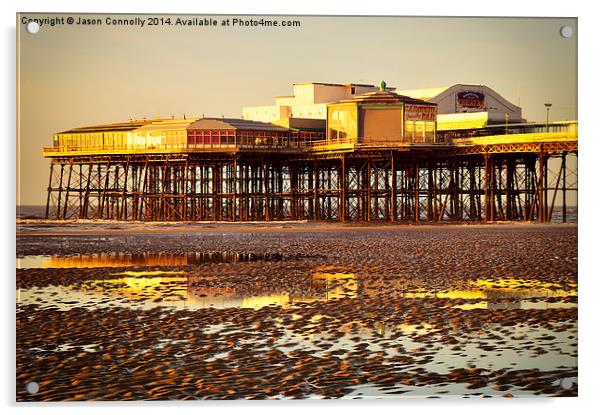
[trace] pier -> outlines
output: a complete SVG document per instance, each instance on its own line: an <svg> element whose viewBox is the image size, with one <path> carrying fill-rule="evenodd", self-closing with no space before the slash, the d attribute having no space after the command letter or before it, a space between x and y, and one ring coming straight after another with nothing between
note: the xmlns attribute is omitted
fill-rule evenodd
<svg viewBox="0 0 602 415"><path fill-rule="evenodd" d="M95 219L137 221L262 221L304 220L422 222L467 221L551 221L553 209L561 209L561 221L567 221L567 200L569 192L577 192L576 160L578 148L577 122L558 122L547 124L524 123L472 129L439 131L433 143L397 143L372 141L365 143L356 139L326 139L323 134L273 132L260 140L253 136L217 134L209 140L186 140L154 145L121 143L82 146L55 142L53 147L44 148L44 156L50 160L46 215L48 219Z"/></svg>

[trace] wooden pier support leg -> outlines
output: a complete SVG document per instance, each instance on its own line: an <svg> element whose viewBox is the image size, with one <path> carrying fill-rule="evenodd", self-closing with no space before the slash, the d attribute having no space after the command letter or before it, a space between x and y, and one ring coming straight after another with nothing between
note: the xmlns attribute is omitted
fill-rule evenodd
<svg viewBox="0 0 602 415"><path fill-rule="evenodd" d="M54 170L54 164L52 161L50 164L50 168L48 184L47 191L47 197L45 215L45 219L49 219L49 214L51 199L52 191L53 191L52 187L52 183Z"/></svg>
<svg viewBox="0 0 602 415"><path fill-rule="evenodd" d="M342 156L341 159L340 180L339 178L340 186L340 193L339 214L339 218L341 222L345 222L347 218L346 205L347 207L347 178L345 160L345 156Z"/></svg>
<svg viewBox="0 0 602 415"><path fill-rule="evenodd" d="M271 220L270 205L271 201L270 194L269 171L268 165L262 159L262 171L264 188L265 204L265 221L268 222Z"/></svg>
<svg viewBox="0 0 602 415"><path fill-rule="evenodd" d="M502 195L502 189L501 187L503 182L502 178L502 174L504 167L503 160L498 160L494 164L494 185L493 187L495 195L494 212L494 216L496 219L504 219L506 214L505 211L505 206L503 202Z"/></svg>
<svg viewBox="0 0 602 415"><path fill-rule="evenodd" d="M138 201L139 185L139 176L140 170L137 164L133 163L131 167L131 216L131 220L137 220Z"/></svg>
<svg viewBox="0 0 602 415"><path fill-rule="evenodd" d="M452 171L451 176L453 179L453 185L450 186L451 191L450 194L452 205L451 211L453 220L459 221L462 220L462 214L463 208L461 204L461 198L460 191L461 187L460 164L457 159L450 162Z"/></svg>
<svg viewBox="0 0 602 415"><path fill-rule="evenodd" d="M158 182L160 185L158 192L160 195L161 204L160 209L160 216L155 220L168 221L170 212L168 208L169 208L170 197L173 191L172 188L171 175L172 173L169 167L168 160L166 160L163 169L163 174Z"/></svg>
<svg viewBox="0 0 602 415"><path fill-rule="evenodd" d="M480 194L481 190L480 185L480 165L472 158L468 163L469 185L470 211L470 215L468 219L472 221L480 221L482 217L481 214ZM478 176L479 180L476 180Z"/></svg>
<svg viewBox="0 0 602 415"><path fill-rule="evenodd" d="M414 204L414 219L416 223L420 222L421 215L420 202L420 166L419 162L415 162L415 171L414 194L415 199Z"/></svg>
<svg viewBox="0 0 602 415"><path fill-rule="evenodd" d="M82 208L80 214L81 219L88 219L88 212L90 201L90 193L91 175L94 169L93 168L94 166L91 162L88 166L87 173L85 188L83 191L84 192L83 199Z"/></svg>
<svg viewBox="0 0 602 415"><path fill-rule="evenodd" d="M528 193L529 207L529 212L527 216L527 221L533 221L536 213L536 209L539 205L538 201L539 197L537 176L536 161L536 156L528 158L528 163L526 167L527 171L526 176L527 178L525 187Z"/></svg>
<svg viewBox="0 0 602 415"><path fill-rule="evenodd" d="M525 222L532 220L530 216L532 210L531 206L532 200L531 196L530 179L530 160L528 157L524 157L523 162L523 178L522 183L517 183L517 187L520 188L522 187L524 190L524 209L523 218Z"/></svg>
<svg viewBox="0 0 602 415"><path fill-rule="evenodd" d="M390 218L391 222L397 221L397 172L396 168L397 168L394 155L392 153L390 162L391 164L391 181L390 204Z"/></svg>
<svg viewBox="0 0 602 415"><path fill-rule="evenodd" d="M567 167L566 162L566 152L562 152L562 166L561 170L562 176L562 197L563 201L562 212L562 219L563 223L566 223L567 218L567 214L566 210L567 206L566 201L566 171Z"/></svg>
<svg viewBox="0 0 602 415"><path fill-rule="evenodd" d="M319 175L320 177L320 167L319 163L316 159L314 162L313 174L314 180L314 201L313 199L314 205L314 219L317 220L323 219L320 210L320 198L319 194L320 182Z"/></svg>
<svg viewBox="0 0 602 415"><path fill-rule="evenodd" d="M284 164L280 163L278 165L273 167L277 171L275 172L276 178L276 187L277 199L276 197L277 212L276 217L280 220L286 219L285 202L286 195L285 194L285 168Z"/></svg>
<svg viewBox="0 0 602 415"><path fill-rule="evenodd" d="M548 192L549 188L548 179L548 161L549 157L547 154L543 154L543 180L542 184L543 198L543 210L544 216L543 218L544 222L550 222L551 217L551 213L548 215Z"/></svg>
<svg viewBox="0 0 602 415"><path fill-rule="evenodd" d="M488 222L492 220L490 212L490 189L491 185L490 170L490 158L489 154L484 154L485 171L484 182L484 205L485 209L484 216L484 221Z"/></svg>
<svg viewBox="0 0 602 415"><path fill-rule="evenodd" d="M456 204L457 208L456 219L460 221L464 220L464 217L466 208L465 203L465 195L464 197L466 177L465 172L466 170L464 161L460 160L457 160L456 165L456 179L455 194Z"/></svg>
<svg viewBox="0 0 602 415"><path fill-rule="evenodd" d="M544 193L546 192L545 187L545 168L546 170L545 156L542 145L540 149L538 161L538 169L539 167L538 176L538 208L537 221L540 223L546 221L546 214L545 197Z"/></svg>
<svg viewBox="0 0 602 415"><path fill-rule="evenodd" d="M218 192L219 184L217 184L221 182L220 176L218 172L221 166L217 162L212 165L212 208L212 220L217 221L219 220L218 214L218 210L221 206L218 196Z"/></svg>
<svg viewBox="0 0 602 415"><path fill-rule="evenodd" d="M100 204L99 211L99 219L103 219L104 215L104 212L105 204L107 204L106 199L106 194L108 190L109 185L110 171L110 161L106 163L105 174L105 178L104 185L101 186ZM99 167L100 169L100 164Z"/></svg>
<svg viewBox="0 0 602 415"><path fill-rule="evenodd" d="M290 216L292 220L299 220L299 212L300 208L298 199L297 194L299 187L299 164L290 162L288 164L290 187L290 195L289 199L290 203Z"/></svg>
<svg viewBox="0 0 602 415"><path fill-rule="evenodd" d="M148 191L149 173L148 157L146 157L144 166L140 175L140 180L139 189L141 189L139 196L139 204L138 208L139 210L138 217L140 221L143 221L146 217L144 209L148 209L149 202L148 197Z"/></svg>
<svg viewBox="0 0 602 415"><path fill-rule="evenodd" d="M237 202L238 196L237 198L238 192L238 166L237 159L238 158L234 157L233 162L233 173L232 184L233 188L232 190L231 207L231 211L232 221L237 221Z"/></svg>
<svg viewBox="0 0 602 415"><path fill-rule="evenodd" d="M79 206L78 212L76 217L79 219L83 218L82 217L83 203L83 166L81 163L77 166L79 167L78 182L79 180L77 192L78 192L78 202L79 200L78 208Z"/></svg>
<svg viewBox="0 0 602 415"><path fill-rule="evenodd" d="M64 166L65 165L61 163L60 175L58 191L58 196L57 209L56 218L59 219L63 219L62 215L61 204L62 200L63 184Z"/></svg>
<svg viewBox="0 0 602 415"><path fill-rule="evenodd" d="M562 172L565 168L564 163L564 158L561 163L561 166L559 171L557 177L551 202L547 216L549 223L552 219L552 217L555 204L556 196L559 189L560 183L562 176Z"/></svg>
<svg viewBox="0 0 602 415"><path fill-rule="evenodd" d="M189 176L190 178L188 193L188 204L190 205L189 216L189 220L194 221L198 221L197 190L197 165L193 163L189 168L190 168Z"/></svg>
<svg viewBox="0 0 602 415"><path fill-rule="evenodd" d="M226 163L219 165L218 172L218 219L220 222L225 220L224 213L225 209L227 206L228 201L224 194L225 190L227 189L225 181L227 180L227 177L224 177L224 172L226 169Z"/></svg>
<svg viewBox="0 0 602 415"><path fill-rule="evenodd" d="M490 206L490 221L495 221L497 217L496 212L496 199L497 191L496 168L496 160L492 155L490 162L490 171L489 175L490 181L490 194L489 198Z"/></svg>
<svg viewBox="0 0 602 415"><path fill-rule="evenodd" d="M370 223L372 216L372 166L371 159L367 159L367 168L366 197L367 201L366 206L366 220Z"/></svg>
<svg viewBox="0 0 602 415"><path fill-rule="evenodd" d="M243 210L244 208L244 220L248 221L251 216L250 210L251 206L251 202L252 180L252 165L247 164L245 167L245 177L243 183L245 190L244 205Z"/></svg>
<svg viewBox="0 0 602 415"><path fill-rule="evenodd" d="M189 160L187 156L185 163L184 170L182 177L181 201L183 205L183 212L182 221L190 221L189 212L189 203L191 199L191 195L192 191L190 183L191 178L189 171L190 169Z"/></svg>
<svg viewBox="0 0 602 415"><path fill-rule="evenodd" d="M250 178L249 208L249 213L248 217L252 220L257 220L261 217L259 205L258 194L260 187L258 180L258 167L254 162L250 167L250 172L251 180Z"/></svg>
<svg viewBox="0 0 602 415"><path fill-rule="evenodd" d="M124 178L122 190L122 197L120 210L118 214L120 220L128 220L128 201L129 197L128 190L128 181L130 170L129 158L125 163L124 174Z"/></svg>
<svg viewBox="0 0 602 415"><path fill-rule="evenodd" d="M390 158L387 163L383 167L384 178L383 179L383 190L387 191L383 195L383 201L382 199L383 207L383 215L382 220L390 220L391 216L391 200L392 202L391 195L392 195L391 188L391 180L390 182L391 171Z"/></svg>
<svg viewBox="0 0 602 415"><path fill-rule="evenodd" d="M427 195L427 221L434 221L434 211L433 207L435 199L435 183L433 175L434 174L433 169L433 165L431 161L427 162L428 185L427 183L428 188Z"/></svg>
<svg viewBox="0 0 602 415"><path fill-rule="evenodd" d="M507 221L514 220L515 216L514 211L514 205L512 183L513 183L512 179L514 175L514 159L509 157L506 160L505 190L505 196L506 200L505 213L504 219Z"/></svg>

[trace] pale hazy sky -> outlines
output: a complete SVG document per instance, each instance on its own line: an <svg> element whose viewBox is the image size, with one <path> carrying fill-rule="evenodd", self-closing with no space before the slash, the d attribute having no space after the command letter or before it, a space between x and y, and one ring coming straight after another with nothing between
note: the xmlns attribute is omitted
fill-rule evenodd
<svg viewBox="0 0 602 415"><path fill-rule="evenodd" d="M49 164L41 155L42 147L52 145L52 133L83 125L123 121L136 117L196 115L240 117L243 106L272 104L276 95L292 94L292 82L352 82L377 84L383 79L391 86L403 89L446 86L458 83L486 84L523 109L523 117L532 121L545 120L544 102L552 102L551 120L577 119L577 19L540 18L293 17L275 17L301 21L301 28L174 27L125 27L104 25L105 15L97 15L104 21L102 26L43 26L35 36L26 32L24 25L17 24L19 95L19 145L17 204L45 204ZM559 36L559 28L571 24L576 34L568 40ZM28 18L54 16L25 14ZM218 20L228 17L212 16Z"/></svg>

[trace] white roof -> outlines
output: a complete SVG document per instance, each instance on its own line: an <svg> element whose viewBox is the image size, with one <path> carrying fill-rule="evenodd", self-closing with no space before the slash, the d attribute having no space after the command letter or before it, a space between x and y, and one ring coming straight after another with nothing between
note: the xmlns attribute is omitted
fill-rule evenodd
<svg viewBox="0 0 602 415"><path fill-rule="evenodd" d="M521 108L515 105L503 97L493 89L485 85L467 84L456 84L447 87L437 88L429 88L406 90L396 90L396 93L420 99L439 104L451 95L464 91L478 91L486 95L491 104L492 100L496 103L494 108L500 112L513 112L520 113Z"/></svg>
<svg viewBox="0 0 602 415"><path fill-rule="evenodd" d="M428 88L412 89L402 90L398 89L394 91L399 95L403 95L418 99L425 100L429 100L433 98L451 87L450 85L446 87L434 88Z"/></svg>

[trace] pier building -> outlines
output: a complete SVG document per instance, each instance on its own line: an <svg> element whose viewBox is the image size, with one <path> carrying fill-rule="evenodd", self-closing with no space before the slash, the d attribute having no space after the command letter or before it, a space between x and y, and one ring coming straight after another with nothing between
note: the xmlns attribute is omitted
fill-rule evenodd
<svg viewBox="0 0 602 415"><path fill-rule="evenodd" d="M312 111L275 113L275 119L254 120L252 115L235 118L148 119L76 128L55 134L52 146L44 148L43 155L50 160L46 215L50 219L101 219L139 221L249 221L304 220L420 222L465 221L536 221L566 220L569 195L575 200L577 189L576 159L578 148L578 122L529 123L521 118L520 108L502 107L509 115L500 124L501 97L483 88L483 108L479 108L480 95L469 96L466 85L457 85L435 94L400 94L382 83L378 89L371 85L349 84L300 84L294 98L296 105L309 100ZM454 98L469 108L465 113L451 112ZM455 116L457 125L446 124L441 116ZM475 124L473 117L486 120Z"/></svg>

